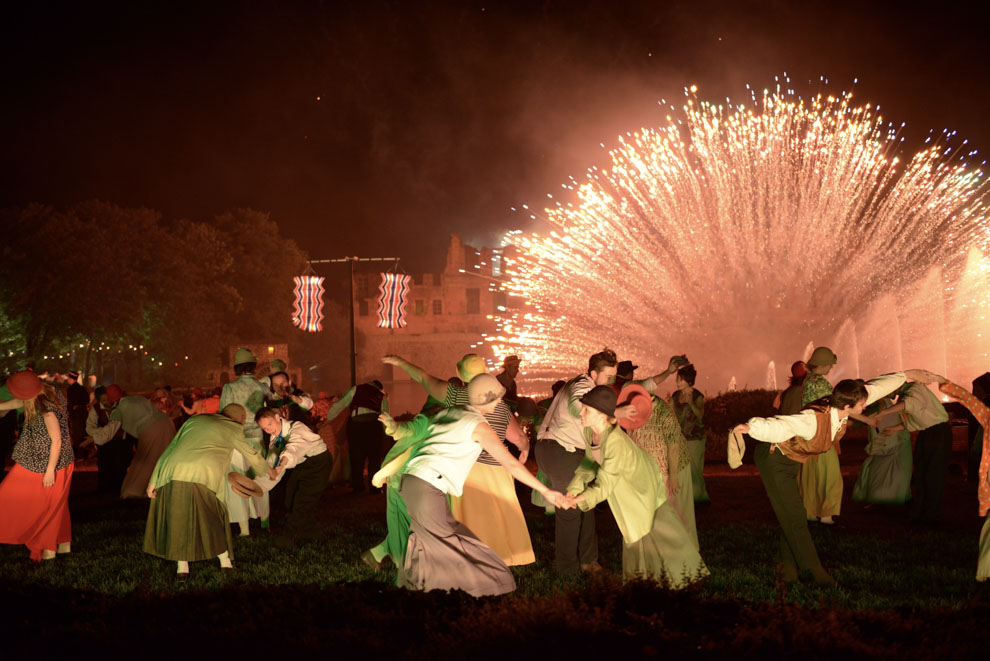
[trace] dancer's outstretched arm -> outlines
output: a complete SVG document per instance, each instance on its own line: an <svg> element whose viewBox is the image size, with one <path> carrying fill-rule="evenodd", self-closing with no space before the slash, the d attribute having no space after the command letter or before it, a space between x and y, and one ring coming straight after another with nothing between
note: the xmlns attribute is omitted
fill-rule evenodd
<svg viewBox="0 0 990 661"><path fill-rule="evenodd" d="M439 401L444 401L447 392L448 382L440 379L427 373L424 369L410 363L401 357L394 355L387 355L382 358L382 363L394 365L406 372L409 377L424 387L428 394Z"/></svg>
<svg viewBox="0 0 990 661"><path fill-rule="evenodd" d="M472 439L508 470L511 475L517 480L539 492L546 501L561 509L567 509L572 506L564 494L550 489L529 472L521 463L512 456L501 442L495 432L486 424L478 424L472 434Z"/></svg>

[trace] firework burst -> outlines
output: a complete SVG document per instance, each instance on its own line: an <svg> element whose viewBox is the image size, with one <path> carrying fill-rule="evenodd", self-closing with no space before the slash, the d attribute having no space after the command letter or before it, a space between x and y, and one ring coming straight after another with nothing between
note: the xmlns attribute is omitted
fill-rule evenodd
<svg viewBox="0 0 990 661"><path fill-rule="evenodd" d="M985 299L961 301L958 286L975 272L986 280L987 204L983 173L965 141L953 147L954 133L946 131L902 162L900 128L884 120L875 106L854 104L851 93L806 99L778 86L736 106L701 101L692 87L680 112L672 112L664 126L627 135L610 151L611 167L589 169L584 182L571 181L572 202L558 202L538 216L546 222L545 230L527 233L514 231L505 236L507 281L503 284L513 303L497 320L500 332L491 339L495 355L523 354L528 378L541 381L582 370L588 356L606 345L644 366L662 366L669 353L687 351L711 386L722 388L733 375L751 386L764 385L769 360L785 367L801 356L808 342L844 341L837 334L884 324L876 315L936 314L944 335L966 340L968 323L974 336L987 326L959 315L960 305L984 309ZM899 339L897 349L872 351L894 369L914 357ZM871 341L860 332L852 340L860 346ZM868 366L847 362L847 374Z"/></svg>

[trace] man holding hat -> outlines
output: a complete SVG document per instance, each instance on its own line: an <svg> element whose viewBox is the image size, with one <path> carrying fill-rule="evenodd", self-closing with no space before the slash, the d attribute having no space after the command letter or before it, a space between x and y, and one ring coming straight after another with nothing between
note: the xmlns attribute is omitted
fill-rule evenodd
<svg viewBox="0 0 990 661"><path fill-rule="evenodd" d="M263 442L263 432L256 422L254 416L265 404L267 388L253 376L257 363L257 357L247 348L238 348L233 357L235 380L223 386L219 406L221 411L231 404L238 404L245 408L247 416L243 432L247 440L258 453L265 457ZM267 529L270 508L268 493L245 500L241 498L234 498L232 492L228 490L226 499L230 521L238 524L240 536L249 536L249 519L260 518L262 528ZM253 470L241 453L235 450L232 455L230 470L254 477Z"/></svg>
<svg viewBox="0 0 990 661"><path fill-rule="evenodd" d="M689 363L685 356L672 356L669 361L668 366L665 370L651 377L636 381L634 377L635 370L639 367L628 360L620 361L616 366L615 385L617 392L621 391L622 386L629 382L633 382L643 387L651 394L655 393L658 387L662 383L681 366Z"/></svg>
<svg viewBox="0 0 990 661"><path fill-rule="evenodd" d="M148 483L147 494L151 499L146 526L143 550L147 553L178 563L177 573L181 581L188 576L189 562L217 558L222 568L232 569L233 547L226 502L228 490L227 470L235 451L259 474L269 474L270 468L256 448L246 440L243 431L247 411L240 404L231 404L223 409L223 414L201 414L188 419L158 461Z"/></svg>
<svg viewBox="0 0 990 661"><path fill-rule="evenodd" d="M175 428L172 420L155 407L146 397L127 395L119 385L111 384L107 389L107 404L112 407L107 423L118 423L125 433L137 438L136 450L121 487L121 498L141 498L146 497L147 484L156 463L175 435Z"/></svg>

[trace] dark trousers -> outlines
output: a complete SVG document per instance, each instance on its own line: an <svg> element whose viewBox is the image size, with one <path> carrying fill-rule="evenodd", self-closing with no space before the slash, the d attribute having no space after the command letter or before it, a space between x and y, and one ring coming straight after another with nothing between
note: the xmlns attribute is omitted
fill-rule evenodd
<svg viewBox="0 0 990 661"><path fill-rule="evenodd" d="M758 441L754 455L754 459L773 509L781 528L780 547L780 559L785 568L792 567L814 571L820 570L821 564L808 527L805 508L799 492L797 477L801 464L784 456L779 449L770 454L771 444Z"/></svg>
<svg viewBox="0 0 990 661"><path fill-rule="evenodd" d="M327 451L307 459L290 470L286 479L285 498L286 524L286 536L292 539L312 539L319 536L320 531L315 518L315 514L321 497L328 484L333 462L331 454Z"/></svg>
<svg viewBox="0 0 990 661"><path fill-rule="evenodd" d="M583 513L580 509L557 509L555 513L555 563L557 570L563 573L577 573L581 565L596 562L598 555L594 509ZM550 480L552 489L566 493L567 488L584 456L583 451L567 452L556 440L537 440L535 452L538 466Z"/></svg>
<svg viewBox="0 0 990 661"><path fill-rule="evenodd" d="M912 519L927 522L934 522L939 516L952 449L952 431L949 422L943 422L920 431L916 439L913 462L914 468L912 479L914 490L912 501Z"/></svg>
<svg viewBox="0 0 990 661"><path fill-rule="evenodd" d="M370 479L380 467L383 456L384 436L384 427L378 420L376 414L370 413L351 417L347 424L347 432L349 448L349 459L351 472L350 483L355 490L362 491L370 487ZM365 462L368 466L368 481L364 479Z"/></svg>
<svg viewBox="0 0 990 661"><path fill-rule="evenodd" d="M97 458L98 480L97 489L98 493L119 493L129 465L134 455L134 438L125 434L124 436L112 439L105 444L97 447Z"/></svg>

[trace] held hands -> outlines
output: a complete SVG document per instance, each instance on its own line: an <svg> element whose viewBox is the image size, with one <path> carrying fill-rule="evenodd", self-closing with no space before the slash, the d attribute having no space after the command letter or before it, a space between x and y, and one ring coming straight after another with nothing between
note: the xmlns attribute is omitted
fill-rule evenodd
<svg viewBox="0 0 990 661"><path fill-rule="evenodd" d="M274 481L282 470L282 466L277 468L268 468L267 476L270 480Z"/></svg>
<svg viewBox="0 0 990 661"><path fill-rule="evenodd" d="M548 490L543 495L544 499L558 509L571 509L575 506L570 495L566 495L560 492Z"/></svg>

